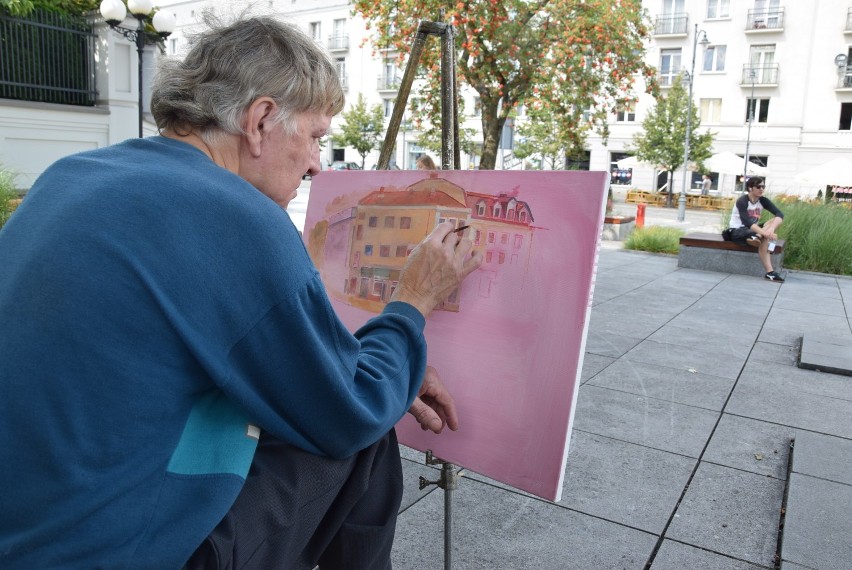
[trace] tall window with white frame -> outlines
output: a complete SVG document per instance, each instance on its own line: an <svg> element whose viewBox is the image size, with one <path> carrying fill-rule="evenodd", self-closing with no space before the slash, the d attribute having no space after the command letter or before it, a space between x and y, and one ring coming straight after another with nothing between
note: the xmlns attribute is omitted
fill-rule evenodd
<svg viewBox="0 0 852 570"><path fill-rule="evenodd" d="M682 20L685 12L684 0L663 0L663 4L662 17L658 24L657 33L662 34L667 34L682 33L686 30L680 28L686 23Z"/></svg>
<svg viewBox="0 0 852 570"><path fill-rule="evenodd" d="M346 19L335 19L333 22L333 30L330 47L333 49L344 49L348 48L348 36L346 30Z"/></svg>
<svg viewBox="0 0 852 570"><path fill-rule="evenodd" d="M707 0L707 8L706 15L707 19L728 18L730 15L730 0Z"/></svg>
<svg viewBox="0 0 852 570"><path fill-rule="evenodd" d="M309 35L315 42L319 43L322 41L321 30L321 21L309 22Z"/></svg>
<svg viewBox="0 0 852 570"><path fill-rule="evenodd" d="M660 85L664 87L671 87L681 71L681 48L675 49L662 49L660 56Z"/></svg>
<svg viewBox="0 0 852 570"><path fill-rule="evenodd" d="M776 75L777 67L775 63L775 52L776 48L775 44L766 44L762 45L752 45L750 48L749 66L755 73L755 83L759 85L764 85L777 83L777 79Z"/></svg>
<svg viewBox="0 0 852 570"><path fill-rule="evenodd" d="M721 124L721 114L722 98L701 98L699 104L701 124Z"/></svg>
<svg viewBox="0 0 852 570"><path fill-rule="evenodd" d="M745 117L745 121L748 122L752 116L753 116L756 123L768 123L768 114L770 99L768 98L747 98L747 103Z"/></svg>
<svg viewBox="0 0 852 570"><path fill-rule="evenodd" d="M337 70L341 83L344 89L348 89L348 79L346 73L346 58L337 58L335 61L335 66Z"/></svg>
<svg viewBox="0 0 852 570"><path fill-rule="evenodd" d="M726 45L710 45L705 48L703 67L703 72L721 72L725 71L725 67Z"/></svg>
<svg viewBox="0 0 852 570"><path fill-rule="evenodd" d="M635 107L632 103L627 105L625 105L616 112L616 122L635 122L636 118Z"/></svg>

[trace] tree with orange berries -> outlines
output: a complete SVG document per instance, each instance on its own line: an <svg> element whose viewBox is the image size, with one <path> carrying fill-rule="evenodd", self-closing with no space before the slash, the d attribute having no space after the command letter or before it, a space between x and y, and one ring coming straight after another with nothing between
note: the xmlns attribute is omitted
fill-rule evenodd
<svg viewBox="0 0 852 570"><path fill-rule="evenodd" d="M643 63L644 43L651 31L640 0L460 0L453 5L443 0L353 0L353 10L365 18L375 48L396 48L401 64L409 51L420 20L450 23L456 28L457 77L460 88L468 84L480 97L483 141L480 169L491 169L495 166L500 135L504 124L519 104L547 107L558 122L559 135L568 153L583 147L588 130L594 129L605 138L607 134L607 116L617 109L635 101L634 84L637 76L644 76L649 90L655 89L655 69ZM427 73L421 90L414 99L413 110L428 138L437 139L436 131L440 131L440 42L428 41L421 60Z"/></svg>

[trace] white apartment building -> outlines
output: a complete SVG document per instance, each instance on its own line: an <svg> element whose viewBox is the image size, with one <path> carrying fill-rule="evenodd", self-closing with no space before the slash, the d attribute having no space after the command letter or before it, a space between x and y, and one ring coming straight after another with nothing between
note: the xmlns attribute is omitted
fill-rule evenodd
<svg viewBox="0 0 852 570"><path fill-rule="evenodd" d="M752 160L769 168L768 190L774 193L796 191L795 174L838 157L852 158L852 66L852 2L847 0L643 0L655 27L645 60L658 68L661 85L670 85L682 70L690 71L694 57L693 103L700 109L701 126L715 133L713 151L745 155L747 149ZM613 183L624 182L626 186L648 189L660 186L652 169L618 170L614 162L630 153L633 135L641 130L641 122L653 105L653 97L642 95L635 109L627 109L613 116L610 137L606 145L597 137L589 137L589 164L592 169L609 169L614 172ZM715 187L726 193L733 189L737 176L712 174ZM673 182L675 193L681 189L682 174L677 172ZM695 189L701 173L690 175L689 187ZM749 130L749 105L753 105L754 119Z"/></svg>

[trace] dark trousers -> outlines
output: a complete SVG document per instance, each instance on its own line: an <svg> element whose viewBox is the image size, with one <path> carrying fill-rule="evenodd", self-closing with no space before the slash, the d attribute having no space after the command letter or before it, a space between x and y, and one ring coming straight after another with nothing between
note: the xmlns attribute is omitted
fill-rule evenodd
<svg viewBox="0 0 852 570"><path fill-rule="evenodd" d="M337 460L315 456L284 443L266 434L262 435L245 485L230 511L193 555L185 567L189 570L210 569L311 569L318 563L322 570L350 568L383 570L391 568L390 557L397 515L402 496L402 477L401 464L395 431L391 430L385 437L370 447L347 459Z"/></svg>

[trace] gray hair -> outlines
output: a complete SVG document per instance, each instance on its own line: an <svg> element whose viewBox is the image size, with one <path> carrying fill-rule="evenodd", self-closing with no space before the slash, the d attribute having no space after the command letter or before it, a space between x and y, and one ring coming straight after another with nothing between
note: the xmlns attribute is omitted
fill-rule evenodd
<svg viewBox="0 0 852 570"><path fill-rule="evenodd" d="M238 20L228 25L219 25L212 13L207 13L204 18L210 29L198 35L185 60L167 59L162 61L152 89L151 110L160 131L171 130L180 134L195 132L207 142L212 142L224 133L240 135L244 132L241 123L244 111L259 97L268 96L277 102L279 110L273 121L282 124L290 133L296 129L295 115L305 112L319 112L334 116L344 108L345 95L335 68L328 56L317 44L296 26L267 16L259 16Z"/></svg>

